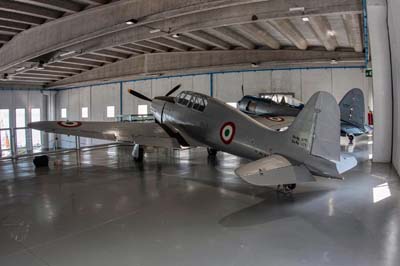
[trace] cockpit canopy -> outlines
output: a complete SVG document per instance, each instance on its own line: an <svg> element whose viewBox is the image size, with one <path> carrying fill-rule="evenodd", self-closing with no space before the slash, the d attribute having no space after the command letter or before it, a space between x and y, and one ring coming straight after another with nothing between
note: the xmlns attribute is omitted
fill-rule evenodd
<svg viewBox="0 0 400 266"><path fill-rule="evenodd" d="M181 105L183 105L198 111L203 112L207 106L208 102L205 96L197 93L188 91L185 91L176 96L176 102Z"/></svg>

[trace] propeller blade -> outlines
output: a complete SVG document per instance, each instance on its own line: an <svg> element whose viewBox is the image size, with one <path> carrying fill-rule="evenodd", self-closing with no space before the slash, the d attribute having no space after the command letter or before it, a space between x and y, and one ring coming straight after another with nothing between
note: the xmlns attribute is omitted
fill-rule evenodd
<svg viewBox="0 0 400 266"><path fill-rule="evenodd" d="M170 96L172 94L181 87L181 84L178 84L178 85L171 89L165 96Z"/></svg>
<svg viewBox="0 0 400 266"><path fill-rule="evenodd" d="M139 98L143 100L152 102L152 99L149 98L140 93L137 92L131 89L129 89L128 92L134 96Z"/></svg>

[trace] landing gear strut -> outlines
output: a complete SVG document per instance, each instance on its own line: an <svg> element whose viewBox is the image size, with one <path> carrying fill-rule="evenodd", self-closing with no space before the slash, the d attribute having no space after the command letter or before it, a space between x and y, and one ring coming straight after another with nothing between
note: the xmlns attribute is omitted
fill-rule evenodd
<svg viewBox="0 0 400 266"><path fill-rule="evenodd" d="M135 162L142 162L144 157L144 148L138 144L135 144L133 149L132 154L133 157Z"/></svg>
<svg viewBox="0 0 400 266"><path fill-rule="evenodd" d="M211 156L216 156L216 155L218 151L218 150L211 148L207 148L208 155Z"/></svg>
<svg viewBox="0 0 400 266"><path fill-rule="evenodd" d="M287 194L291 194L296 187L296 186L295 182L294 184L288 184L278 185L277 188L277 192L280 193L287 195Z"/></svg>

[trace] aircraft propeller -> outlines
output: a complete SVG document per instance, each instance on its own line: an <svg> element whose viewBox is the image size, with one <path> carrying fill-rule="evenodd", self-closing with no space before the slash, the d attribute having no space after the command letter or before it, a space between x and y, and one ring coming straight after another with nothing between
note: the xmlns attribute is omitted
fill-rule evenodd
<svg viewBox="0 0 400 266"><path fill-rule="evenodd" d="M140 93L133 90L134 89L129 89L128 92L134 96L146 101L152 102L152 99L151 99L144 95ZM166 94L165 96L167 97L174 93L176 91L181 87L181 84L179 84L173 88L167 93Z"/></svg>

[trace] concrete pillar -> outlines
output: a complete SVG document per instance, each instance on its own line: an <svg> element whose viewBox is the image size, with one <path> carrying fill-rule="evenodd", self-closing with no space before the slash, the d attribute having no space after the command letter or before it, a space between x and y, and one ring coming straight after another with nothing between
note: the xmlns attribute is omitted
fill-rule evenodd
<svg viewBox="0 0 400 266"><path fill-rule="evenodd" d="M374 127L373 162L390 162L392 153L392 91L390 51L387 22L387 6L385 0L368 0L367 4L368 20L372 64L373 72L374 122Z"/></svg>

